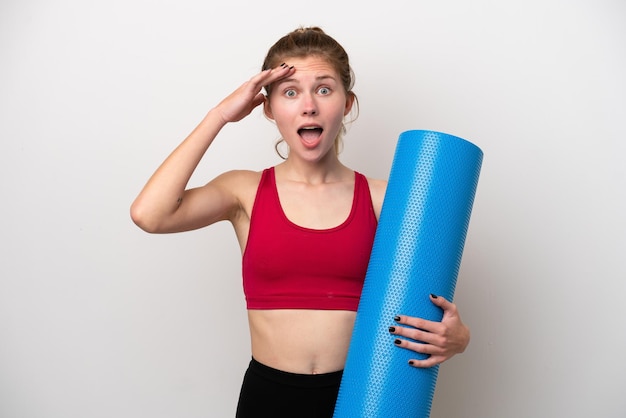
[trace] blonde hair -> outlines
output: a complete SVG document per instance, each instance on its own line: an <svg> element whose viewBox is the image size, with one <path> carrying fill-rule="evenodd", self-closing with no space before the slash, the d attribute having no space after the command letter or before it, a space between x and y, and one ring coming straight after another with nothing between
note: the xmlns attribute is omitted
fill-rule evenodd
<svg viewBox="0 0 626 418"><path fill-rule="evenodd" d="M347 96L353 98L356 105L356 113L350 122L354 121L358 116L358 99L352 90L355 80L354 72L350 66L348 55L343 47L333 38L328 35L319 27L300 27L279 39L269 50L263 63L262 70L274 68L292 58L302 58L310 56L317 56L327 61L338 73ZM339 155L342 145L342 139L347 129L344 123L335 140L335 152ZM281 158L286 159L277 148L284 139L280 139L275 145L276 151ZM272 91L272 86L268 85L264 87L268 97Z"/></svg>

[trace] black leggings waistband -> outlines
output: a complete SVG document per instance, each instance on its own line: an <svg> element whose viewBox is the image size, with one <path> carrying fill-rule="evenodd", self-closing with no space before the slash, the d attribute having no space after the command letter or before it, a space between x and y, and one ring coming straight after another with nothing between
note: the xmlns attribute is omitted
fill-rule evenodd
<svg viewBox="0 0 626 418"><path fill-rule="evenodd" d="M257 418L261 417L282 418L332 418L343 371L314 375L290 373L272 368L252 359L244 377L237 409L236 418Z"/></svg>
<svg viewBox="0 0 626 418"><path fill-rule="evenodd" d="M341 382L343 372L342 370L334 372L319 374L301 374L282 371L263 364L252 358L248 370L276 383L287 386L306 388L317 388L335 386Z"/></svg>

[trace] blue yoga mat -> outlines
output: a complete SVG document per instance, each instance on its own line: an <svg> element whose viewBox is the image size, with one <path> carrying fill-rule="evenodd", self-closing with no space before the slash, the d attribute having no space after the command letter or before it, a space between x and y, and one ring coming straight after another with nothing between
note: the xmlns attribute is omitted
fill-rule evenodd
<svg viewBox="0 0 626 418"><path fill-rule="evenodd" d="M410 358L423 359L427 356L394 346L393 340L398 337L389 334L388 327L394 324L393 317L401 314L437 321L442 320L443 312L429 300L429 294L441 295L452 302L481 166L483 153L477 146L463 139L439 132L414 130L403 132L398 140L362 293L344 372L335 409L334 418L429 418L439 368L419 369L407 365Z"/></svg>

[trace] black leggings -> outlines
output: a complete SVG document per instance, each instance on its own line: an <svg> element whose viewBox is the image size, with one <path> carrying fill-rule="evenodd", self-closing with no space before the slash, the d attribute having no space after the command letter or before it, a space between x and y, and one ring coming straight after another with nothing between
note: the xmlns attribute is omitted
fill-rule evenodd
<svg viewBox="0 0 626 418"><path fill-rule="evenodd" d="M262 417L281 418L332 418L341 380L342 371L316 375L290 373L271 368L252 359L244 377L236 414L236 418L258 418Z"/></svg>

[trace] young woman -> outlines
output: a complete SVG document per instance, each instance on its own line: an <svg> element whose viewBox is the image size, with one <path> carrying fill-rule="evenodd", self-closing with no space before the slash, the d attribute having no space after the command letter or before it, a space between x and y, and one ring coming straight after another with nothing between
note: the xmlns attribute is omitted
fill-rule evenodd
<svg viewBox="0 0 626 418"><path fill-rule="evenodd" d="M320 28L299 28L281 38L268 52L262 70L212 109L186 139L176 148L151 177L131 207L131 217L139 227L151 233L170 233L200 228L226 219L233 225L243 256L243 279L250 328L252 360L244 378L237 413L237 417L332 417L335 402L355 319L356 311L386 187L386 181L367 178L342 164L338 157L345 119L358 104L352 90L353 76L345 50ZM187 183L201 159L222 128L228 123L239 121L261 104L266 116L274 121L288 149L284 162L262 171L230 171L220 175L202 187L187 189ZM431 355L426 360L412 360L407 367L432 367L463 351L469 342L469 330L460 320L455 304L434 295L430 301L445 310L442 322L433 322L402 315L390 319L389 334L406 337L399 340L390 335L390 345Z"/></svg>

